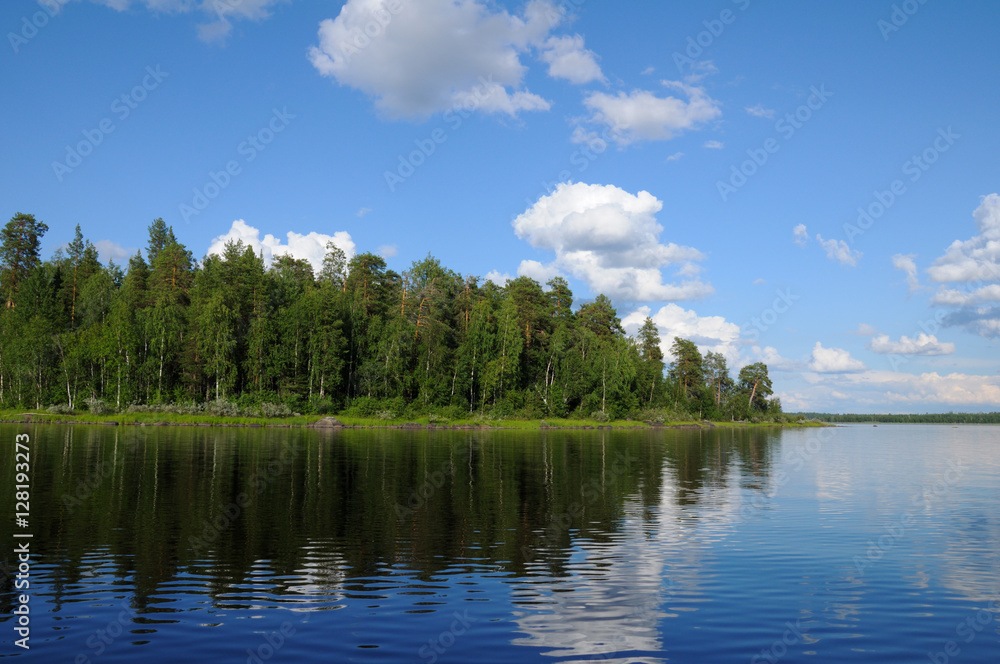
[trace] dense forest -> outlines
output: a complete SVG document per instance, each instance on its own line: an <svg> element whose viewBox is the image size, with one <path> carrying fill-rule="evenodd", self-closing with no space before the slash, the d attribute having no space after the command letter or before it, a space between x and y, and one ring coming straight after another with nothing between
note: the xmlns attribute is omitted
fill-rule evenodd
<svg viewBox="0 0 1000 664"><path fill-rule="evenodd" d="M734 380L722 354L701 352L691 340L675 338L670 349L675 361L666 365L656 325L648 317L635 339L626 335L611 300L602 295L572 310L573 295L566 281L557 277L544 286L523 276L501 286L450 271L429 255L398 275L377 255L363 252L349 259L331 242L318 275L306 260L279 255L268 268L261 256L240 242L227 244L222 255L207 255L199 264L161 218L150 224L148 246L122 266L100 263L95 246L77 229L70 243L43 262L38 251L47 226L30 215L17 213L0 232L0 352L0 406L87 410L102 412L158 408L215 409L219 414L260 413L267 415L340 412L385 417L433 413L445 419L481 414L493 417L550 417L759 420L781 418L781 407L763 362L742 367Z"/></svg>
<svg viewBox="0 0 1000 664"><path fill-rule="evenodd" d="M804 417L830 423L928 423L951 424L1000 424L1000 412L984 413L950 413L898 414L841 414L819 413L801 413Z"/></svg>

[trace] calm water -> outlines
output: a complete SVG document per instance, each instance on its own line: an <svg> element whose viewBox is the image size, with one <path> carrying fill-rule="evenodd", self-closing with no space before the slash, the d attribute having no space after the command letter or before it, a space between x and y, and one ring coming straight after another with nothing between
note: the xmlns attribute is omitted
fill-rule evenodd
<svg viewBox="0 0 1000 664"><path fill-rule="evenodd" d="M319 431L173 428L42 427L0 426L2 487L14 485L13 435L31 434L32 486L29 529L15 529L13 490L3 491L0 533L7 569L16 567L13 532L32 532L30 652L14 647L14 579L5 573L0 591L0 656L43 662L203 661L224 662L698 662L997 662L1000 658L1000 428L916 425L780 431L534 432Z"/></svg>

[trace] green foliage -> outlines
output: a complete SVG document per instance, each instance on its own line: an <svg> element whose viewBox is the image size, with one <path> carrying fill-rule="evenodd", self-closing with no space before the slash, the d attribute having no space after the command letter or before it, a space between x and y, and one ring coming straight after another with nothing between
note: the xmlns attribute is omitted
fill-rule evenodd
<svg viewBox="0 0 1000 664"><path fill-rule="evenodd" d="M612 300L602 295L572 311L573 294L564 278L553 278L544 286L524 276L500 286L451 271L429 254L398 275L378 255L363 253L349 258L331 243L318 275L307 261L279 255L268 269L261 256L237 240L197 264L162 218L150 224L146 258L136 252L126 270L98 263L96 250L77 227L66 249L44 263L37 260L38 239L47 228L29 215L18 215L6 226L0 261L9 306L0 307L0 407L64 404L64 408L152 417L157 413L180 417L292 417L295 411L319 414L339 412L371 422L420 421L577 419L596 423L636 418L656 422L774 418L781 410L763 364L746 366L734 382L722 355L701 352L691 340L674 339L667 373L658 327L647 317L634 339L626 335Z"/></svg>
<svg viewBox="0 0 1000 664"><path fill-rule="evenodd" d="M16 213L0 232L0 289L7 307L13 306L15 296L28 275L39 263L40 238L47 232L48 228L46 224L37 220L30 214Z"/></svg>

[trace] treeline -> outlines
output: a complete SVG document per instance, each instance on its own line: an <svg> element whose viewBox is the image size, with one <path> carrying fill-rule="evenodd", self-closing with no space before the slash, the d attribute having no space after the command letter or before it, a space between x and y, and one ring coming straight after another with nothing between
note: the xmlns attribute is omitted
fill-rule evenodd
<svg viewBox="0 0 1000 664"><path fill-rule="evenodd" d="M331 242L318 275L305 260L280 255L268 269L254 250L236 241L198 264L161 218L150 224L147 251L131 257L126 268L99 262L97 250L77 226L74 239L48 261L39 259L39 240L48 228L31 215L17 213L3 229L0 247L0 287L5 305L0 312L0 406L121 411L146 405L226 403L243 408L267 404L272 411L397 416L429 413L452 419L478 413L493 416L760 420L781 415L765 364L743 366L734 380L721 353L701 354L693 342L675 338L672 349L676 361L666 366L655 324L648 317L635 339L626 336L612 302L603 295L573 311L573 296L565 280L555 277L545 286L522 276L501 287L453 272L429 256L398 275L377 255L362 252L349 260Z"/></svg>
<svg viewBox="0 0 1000 664"><path fill-rule="evenodd" d="M841 414L819 413L800 413L803 417L831 423L925 423L948 424L1000 424L1000 412L982 413L950 413L898 414Z"/></svg>

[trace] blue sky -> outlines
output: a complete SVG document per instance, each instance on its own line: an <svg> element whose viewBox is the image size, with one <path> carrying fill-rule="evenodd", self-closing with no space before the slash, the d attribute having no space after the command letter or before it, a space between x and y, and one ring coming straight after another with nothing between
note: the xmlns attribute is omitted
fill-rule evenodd
<svg viewBox="0 0 1000 664"><path fill-rule="evenodd" d="M667 347L675 334L726 354L732 366L766 360L786 410L910 412L997 409L1000 404L1000 203L997 167L1000 43L994 37L1000 8L989 2L767 3L749 0L704 3L439 0L351 0L347 3L264 0L13 0L2 4L0 217L28 211L47 223L46 256L71 239L75 224L116 263L146 244L148 223L162 216L197 257L239 237L270 256L286 252L318 262L327 239L349 252L374 251L400 272L430 252L455 271L493 278L566 276L581 303L603 292L612 297L630 332L652 314Z"/></svg>

